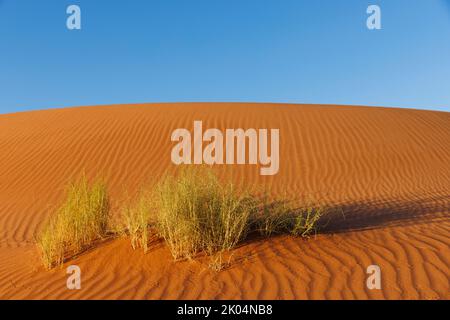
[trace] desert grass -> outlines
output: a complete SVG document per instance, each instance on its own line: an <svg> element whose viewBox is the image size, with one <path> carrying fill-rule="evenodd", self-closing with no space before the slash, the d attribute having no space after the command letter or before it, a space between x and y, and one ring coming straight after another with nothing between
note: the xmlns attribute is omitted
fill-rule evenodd
<svg viewBox="0 0 450 320"><path fill-rule="evenodd" d="M275 234L290 234L294 236L307 237L314 233L317 233L319 229L319 223L323 216L330 211L327 207L319 202L309 199L298 201L291 200L286 197L274 201L270 203L267 202L267 197L264 198L263 206L259 213L254 219L255 228L262 236L269 237Z"/></svg>
<svg viewBox="0 0 450 320"><path fill-rule="evenodd" d="M327 211L326 207L313 201L292 201L286 196L269 203L267 195L261 198L252 195L248 192L239 189L229 181L221 183L212 170L204 167L197 168L185 167L176 175L167 175L162 178L151 191L141 191L136 201L131 205L125 206L122 217L133 248L142 247L147 251L149 234L152 233L163 239L168 246L175 260L184 259L191 259L199 253L204 252L211 257L211 267L215 270L220 269L222 253L233 248L246 239L249 233L258 233L265 237L269 237L276 234L290 234L294 236L307 237L318 231L318 222Z"/></svg>
<svg viewBox="0 0 450 320"><path fill-rule="evenodd" d="M156 237L164 240L175 260L194 258L198 253L206 253L210 258L210 268L216 271L222 270L225 264L221 256L224 252L234 248L245 240L250 233L258 233L263 236L268 237L277 234L289 234L294 236L307 237L318 231L319 220L327 213L326 207L310 201L292 201L286 196L269 203L267 195L262 198L254 196L249 192L238 188L231 182L221 182L211 169L203 167L184 167L175 175L166 175L153 187L148 189L142 188L133 201L129 201L123 206L118 220L113 221L110 212L110 205L105 184L99 179L90 184L84 174L80 180L68 184L66 199L45 224L37 239L44 265L49 268L62 264L66 259L78 254L90 246L97 240L112 232L117 235L125 235L130 238L133 249L143 248L144 252L148 251L150 238Z"/></svg>
<svg viewBox="0 0 450 320"><path fill-rule="evenodd" d="M244 239L249 231L250 221L257 209L257 204L252 197L243 192L238 192L232 183L221 184L216 176L210 171L202 169L184 169L176 176L167 176L156 186L154 225L156 231L165 241L169 247L174 259L191 258L200 251L204 251L209 255L235 247L240 241Z"/></svg>
<svg viewBox="0 0 450 320"><path fill-rule="evenodd" d="M210 256L208 266L209 269L215 272L219 272L231 266L231 261L232 255L229 256L228 259L225 259L223 250Z"/></svg>
<svg viewBox="0 0 450 320"><path fill-rule="evenodd" d="M154 208L153 207L152 194L142 188L137 198L131 205L123 206L121 214L121 218L119 222L121 225L118 229L123 233L130 237L132 249L143 248L144 252L148 252L149 234L149 229L151 225L151 216Z"/></svg>
<svg viewBox="0 0 450 320"><path fill-rule="evenodd" d="M61 265L68 256L76 255L88 247L96 240L106 235L109 212L109 201L105 184L101 180L97 180L90 184L84 174L79 180L70 183L67 188L66 199L59 208L55 210L55 214L50 217L37 237L37 245L40 250L43 263L48 269L58 265Z"/></svg>

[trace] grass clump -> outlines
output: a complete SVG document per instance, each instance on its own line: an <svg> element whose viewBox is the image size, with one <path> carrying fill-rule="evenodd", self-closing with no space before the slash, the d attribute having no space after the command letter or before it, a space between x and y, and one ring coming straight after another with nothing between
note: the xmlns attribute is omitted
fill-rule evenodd
<svg viewBox="0 0 450 320"><path fill-rule="evenodd" d="M265 200L260 214L255 219L256 230L259 231L262 236L269 237L275 234L290 234L294 236L308 237L313 233L318 231L318 224L320 220L327 211L326 207L320 204L314 203L312 200L301 202L300 205L286 199L281 199L268 204Z"/></svg>
<svg viewBox="0 0 450 320"><path fill-rule="evenodd" d="M44 265L49 268L62 264L67 257L75 255L84 250L96 240L105 236L107 227L109 212L109 201L105 184L98 179L91 186L84 175L82 178L68 185L66 199L45 224L37 239L37 243L40 250Z"/></svg>
<svg viewBox="0 0 450 320"><path fill-rule="evenodd" d="M112 221L110 215L110 205L105 184L99 179L90 184L85 176L68 185L66 199L45 224L37 239L44 265L49 268L62 264L65 260L87 249L93 242L106 236L108 226L114 228L108 230L116 235L124 234L130 237L133 249L142 248L148 252L150 236L164 239L175 260L190 258L203 251L210 257L209 268L218 272L231 264L223 259L224 252L235 247L251 233L258 233L267 237L277 234L290 234L296 236L307 237L316 231L320 220L327 210L324 206L315 204L311 201L292 202L286 196L279 200L268 203L267 196L261 199L236 188L231 182L221 183L211 169L186 167L177 174L164 176L156 186L147 190L141 189L135 201L123 207L122 214L117 216L118 221Z"/></svg>
<svg viewBox="0 0 450 320"><path fill-rule="evenodd" d="M231 266L231 255L226 261L224 257L224 252L217 252L211 256L208 264L208 268L213 271L215 272L219 272Z"/></svg>
<svg viewBox="0 0 450 320"><path fill-rule="evenodd" d="M166 242L170 249L174 259L190 258L200 251L211 254L232 248L247 236L251 219L257 208L257 204L251 196L238 193L233 184L229 183L224 185L220 184L216 176L210 171L200 169L189 170L185 169L177 176L167 176L156 186L154 226L156 231Z"/></svg>
<svg viewBox="0 0 450 320"><path fill-rule="evenodd" d="M224 251L234 248L251 233L258 232L262 235L268 237L274 234L290 234L296 236L307 237L317 230L317 224L326 211L325 207L309 202L301 202L302 206L295 206L293 202L283 199L268 203L266 197L262 200L245 192L236 189L231 182L221 183L213 171L205 168L196 169L188 167L181 170L178 175L167 175L149 192L141 192L134 204L125 207L122 213L122 222L127 234L131 237L132 248L143 247L147 252L149 234L155 235L165 240L175 260L194 257L198 252L204 252L212 257L211 268L217 270L222 264L221 258Z"/></svg>
<svg viewBox="0 0 450 320"><path fill-rule="evenodd" d="M292 218L289 220L288 229L291 234L295 236L308 237L313 233L318 230L318 224L323 215L327 212L326 208L322 206L316 206L311 204L293 211Z"/></svg>
<svg viewBox="0 0 450 320"><path fill-rule="evenodd" d="M122 215L123 227L124 233L128 234L131 240L132 249L136 249L139 247L143 248L145 253L148 250L149 228L151 224L152 202L152 197L147 191L141 191L136 201L130 206L123 207Z"/></svg>

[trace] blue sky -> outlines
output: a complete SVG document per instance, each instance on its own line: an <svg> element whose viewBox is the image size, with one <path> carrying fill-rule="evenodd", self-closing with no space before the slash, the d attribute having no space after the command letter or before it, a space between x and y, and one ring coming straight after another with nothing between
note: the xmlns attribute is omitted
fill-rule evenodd
<svg viewBox="0 0 450 320"><path fill-rule="evenodd" d="M203 0L142 0L124 1L84 0L72 1L0 0L0 113L59 107L127 103L197 101L271 102L343 104L402 107L450 111L450 1L444 0ZM71 4L80 5L82 12L82 31L69 31L66 27L66 7ZM371 31L366 28L366 9L369 4L378 4L382 11L382 30Z"/></svg>

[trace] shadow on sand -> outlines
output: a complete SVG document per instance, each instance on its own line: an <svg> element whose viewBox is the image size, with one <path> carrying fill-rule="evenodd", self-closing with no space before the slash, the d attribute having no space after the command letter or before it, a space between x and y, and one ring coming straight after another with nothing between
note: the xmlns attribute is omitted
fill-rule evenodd
<svg viewBox="0 0 450 320"><path fill-rule="evenodd" d="M404 199L380 200L375 200L360 202L345 203L331 207L328 215L324 216L320 224L319 233L326 234L333 234L353 231L368 230L390 226L405 226L420 223L430 223L438 221L442 221L450 219L450 195L435 196L435 195L430 197L418 198L411 200Z"/></svg>
<svg viewBox="0 0 450 320"><path fill-rule="evenodd" d="M422 224L433 223L441 221L448 221L450 218L450 194L445 195L439 196L433 195L428 197L416 198L412 200L408 199L385 199L355 202L349 202L338 204L326 205L326 212L319 221L316 234L339 234L349 232L378 229L377 228L414 225L419 223ZM64 260L65 263L98 248L106 245L118 237L118 235L111 233L106 237L93 243L75 255L68 254ZM283 235L284 234L274 234L269 237L262 236L256 231L252 231L248 236L239 243L236 248L240 248L248 244L266 240ZM252 260L251 254L241 257L235 257L232 263L222 269L223 270L229 269L234 265L245 260ZM153 237L149 244L149 252L163 244L163 240ZM269 207L280 205L280 202L273 202L265 205ZM294 211L301 208L293 208Z"/></svg>

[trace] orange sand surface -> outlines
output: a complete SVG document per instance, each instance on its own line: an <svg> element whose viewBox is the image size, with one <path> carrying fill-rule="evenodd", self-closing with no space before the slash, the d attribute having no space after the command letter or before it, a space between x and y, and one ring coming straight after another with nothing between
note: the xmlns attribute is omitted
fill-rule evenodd
<svg viewBox="0 0 450 320"><path fill-rule="evenodd" d="M0 115L0 299L350 299L449 299L450 225L450 113L402 109L308 105L210 103L126 105L72 108ZM202 120L204 128L280 128L280 170L276 176L260 176L256 165L222 165L214 168L221 177L230 176L238 184L250 187L262 186L273 195L309 196L326 201L330 206L342 209L345 215L332 215L322 233L309 239L286 236L249 240L231 253L229 267L218 273L208 269L208 261L203 258L175 263L163 242L156 243L148 253L132 249L128 239L114 239L105 241L58 268L48 271L43 268L35 244L36 234L53 207L63 199L65 183L85 170L88 176L103 176L107 182L114 208L118 207L126 192L133 194L141 185L177 167L171 163L170 154L173 144L170 140L171 132L177 128L192 128L194 120ZM82 269L82 290L66 289L66 265L77 264ZM380 265L382 290L369 290L366 286L366 267L372 264Z"/></svg>

